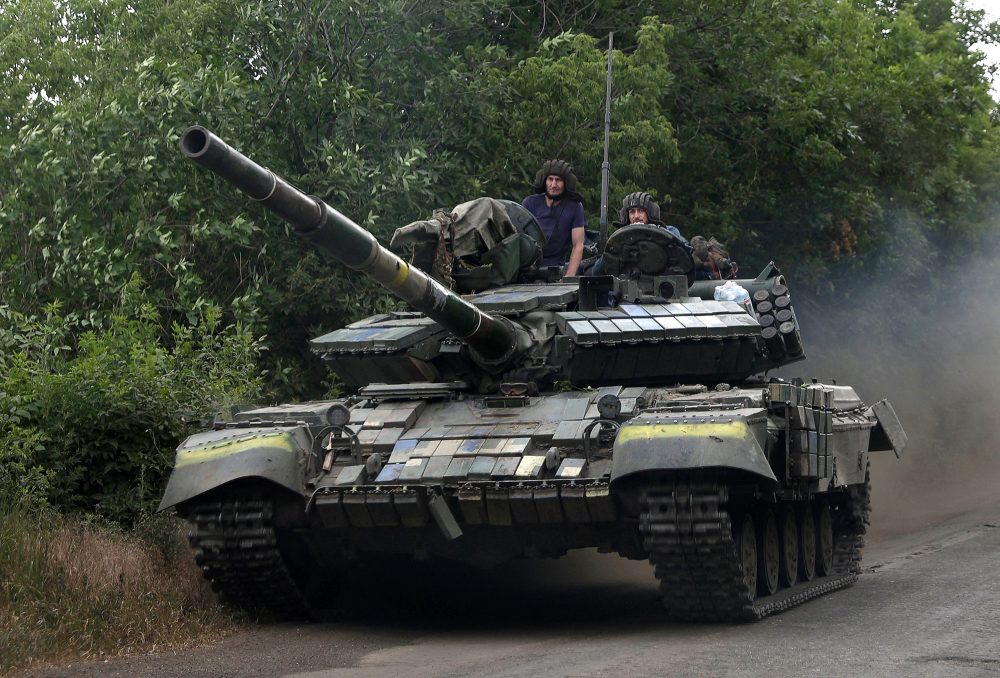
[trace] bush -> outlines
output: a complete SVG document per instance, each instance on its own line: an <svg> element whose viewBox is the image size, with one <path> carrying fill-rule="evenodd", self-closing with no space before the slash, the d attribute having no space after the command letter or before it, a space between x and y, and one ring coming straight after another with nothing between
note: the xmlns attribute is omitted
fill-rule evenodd
<svg viewBox="0 0 1000 678"><path fill-rule="evenodd" d="M80 318L61 316L57 305L47 308L44 317L27 317L4 308L0 318L0 463L0 496L71 511L91 512L128 524L158 499L176 447L202 417L257 396L261 385L256 366L260 343L237 325L220 327L218 308L204 306L193 324L175 323L164 337L156 310L140 300L141 285L132 281L106 327L75 334L72 328L81 326Z"/></svg>

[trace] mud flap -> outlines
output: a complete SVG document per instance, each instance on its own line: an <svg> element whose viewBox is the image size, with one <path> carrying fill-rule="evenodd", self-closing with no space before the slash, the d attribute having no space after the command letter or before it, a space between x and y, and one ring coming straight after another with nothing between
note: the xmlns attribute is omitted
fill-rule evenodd
<svg viewBox="0 0 1000 678"><path fill-rule="evenodd" d="M199 433L188 438L178 448L174 469L168 481L159 510L163 510L189 500L232 481L247 478L258 478L273 482L298 494L302 494L306 465L310 448L309 438L303 427L293 428L228 429Z"/></svg>
<svg viewBox="0 0 1000 678"><path fill-rule="evenodd" d="M891 404L886 398L868 408L865 414L877 420L877 424L872 430L869 442L868 451L881 451L892 450L898 459L908 443L908 439Z"/></svg>
<svg viewBox="0 0 1000 678"><path fill-rule="evenodd" d="M431 515L447 540L453 540L462 536L463 532L459 526L444 497L434 491L430 497L428 504Z"/></svg>
<svg viewBox="0 0 1000 678"><path fill-rule="evenodd" d="M777 485L776 479L766 457L763 446L766 433L766 414L763 410L741 409L722 413L675 412L636 417L623 425L614 443L611 476L612 482L633 474L650 471L690 470L702 468L742 470Z"/></svg>

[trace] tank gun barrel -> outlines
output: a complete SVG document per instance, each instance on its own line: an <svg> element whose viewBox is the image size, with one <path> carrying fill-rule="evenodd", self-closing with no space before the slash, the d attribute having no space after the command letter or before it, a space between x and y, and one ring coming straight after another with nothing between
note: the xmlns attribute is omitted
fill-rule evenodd
<svg viewBox="0 0 1000 678"><path fill-rule="evenodd" d="M478 358L488 364L504 365L517 351L520 343L517 329L509 322L486 314L417 268L411 266L379 243L373 235L319 198L306 194L229 146L203 126L191 126L180 137L180 147L185 156L210 170L238 188L252 200L260 203L291 225L296 233L331 255L350 269L363 273L418 310L437 322L471 347Z"/></svg>

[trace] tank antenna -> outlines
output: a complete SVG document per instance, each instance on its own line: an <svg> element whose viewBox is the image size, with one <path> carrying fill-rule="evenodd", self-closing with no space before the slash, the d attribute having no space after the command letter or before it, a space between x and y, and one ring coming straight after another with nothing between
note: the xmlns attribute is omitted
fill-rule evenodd
<svg viewBox="0 0 1000 678"><path fill-rule="evenodd" d="M601 202L599 244L599 251L603 254L608 236L608 205L609 183L609 152L612 86L613 32L609 32L608 40L607 74L604 131L604 155L602 167Z"/></svg>

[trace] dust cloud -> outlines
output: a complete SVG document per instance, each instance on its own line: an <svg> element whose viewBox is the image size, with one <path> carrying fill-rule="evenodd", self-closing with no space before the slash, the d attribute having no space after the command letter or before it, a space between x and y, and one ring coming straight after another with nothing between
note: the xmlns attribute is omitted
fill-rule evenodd
<svg viewBox="0 0 1000 678"><path fill-rule="evenodd" d="M872 536L911 531L997 501L1000 494L1000 413L997 406L1000 378L1000 264L981 259L936 278L949 282L935 289L914 284L913 280L865 280L850 287L840 299L820 301L792 297L800 323L808 360L783 370L781 375L815 377L853 386L866 403L889 398L908 436L910 444L898 461L891 452L872 454L873 511Z"/></svg>

